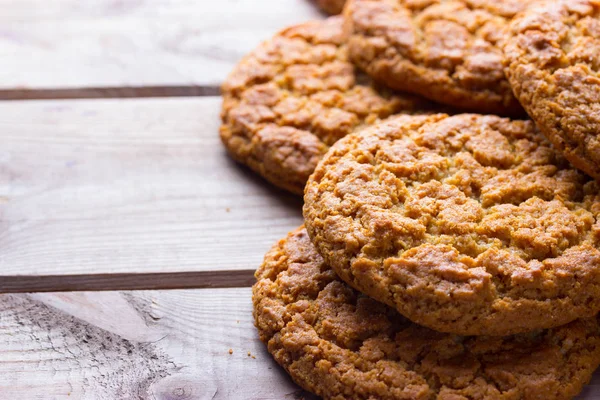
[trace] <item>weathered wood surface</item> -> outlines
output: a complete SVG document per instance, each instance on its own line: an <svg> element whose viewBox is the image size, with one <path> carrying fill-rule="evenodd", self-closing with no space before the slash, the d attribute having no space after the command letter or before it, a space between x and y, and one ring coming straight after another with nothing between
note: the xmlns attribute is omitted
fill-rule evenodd
<svg viewBox="0 0 600 400"><path fill-rule="evenodd" d="M92 399L96 400L133 399L155 400L204 399L254 400L259 399L310 399L308 395L298 388L272 360L265 347L258 339L251 315L250 289L211 289L207 290L46 294L26 295L5 295L0 297L0 399ZM580 399L600 399L600 374L596 374L591 384L584 391Z"/></svg>
<svg viewBox="0 0 600 400"><path fill-rule="evenodd" d="M209 289L211 290L83 293L20 295L5 295L0 297L0 399L92 399L96 400L135 399L171 400L180 399L298 399L304 394L272 360L258 337L252 321L250 289Z"/></svg>
<svg viewBox="0 0 600 400"><path fill-rule="evenodd" d="M238 60L262 41L272 36L276 31L289 25L323 17L309 0L140 0L0 0L0 57L2 64L0 71L0 98L74 97L79 89L88 96L92 93L118 96L135 93L138 87L159 87L156 92L171 93L169 87L185 91L185 87L193 86L214 88L220 84Z"/></svg>
<svg viewBox="0 0 600 400"><path fill-rule="evenodd" d="M93 277L109 273L152 273L239 270L254 271L272 244L301 223L301 200L275 189L229 159L218 138L220 97L203 98L0 102L0 280L6 277L89 275Z"/></svg>

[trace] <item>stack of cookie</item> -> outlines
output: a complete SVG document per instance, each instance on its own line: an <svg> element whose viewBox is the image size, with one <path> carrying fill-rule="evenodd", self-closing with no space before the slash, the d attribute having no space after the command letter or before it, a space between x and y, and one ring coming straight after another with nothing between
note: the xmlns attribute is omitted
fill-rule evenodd
<svg viewBox="0 0 600 400"><path fill-rule="evenodd" d="M253 290L254 314L259 333L272 355L299 385L327 399L568 399L578 394L600 364L600 186L600 104L600 0L348 0L342 16L288 28L241 61L224 86L222 139L232 156L283 189L304 194L305 226L291 233L268 251Z"/></svg>

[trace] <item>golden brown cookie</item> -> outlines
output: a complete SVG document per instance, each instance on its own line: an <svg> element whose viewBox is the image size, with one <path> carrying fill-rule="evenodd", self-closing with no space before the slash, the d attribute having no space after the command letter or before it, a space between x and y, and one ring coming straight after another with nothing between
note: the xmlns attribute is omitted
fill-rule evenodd
<svg viewBox="0 0 600 400"><path fill-rule="evenodd" d="M329 14L332 15L340 14L341 13L346 2L346 0L317 0L317 2L320 8Z"/></svg>
<svg viewBox="0 0 600 400"><path fill-rule="evenodd" d="M342 279L361 291L397 309L415 322L440 331L468 335L503 335L562 325L577 318L595 315L600 309L600 185L572 167L530 121L513 121L494 116L437 114L432 116L397 116L346 137L334 145L318 166L306 187L304 214L306 226L318 250Z"/></svg>
<svg viewBox="0 0 600 400"><path fill-rule="evenodd" d="M273 247L256 274L258 280L253 289L254 316L261 340L268 345L268 350L300 386L329 400L391 399L486 400L540 400L569 399L576 395L589 380L594 370L600 363L600 328L597 318L580 319L558 328L505 337L464 337L436 332L412 323L390 308L353 290L339 279L318 254L303 229L299 229Z"/></svg>
<svg viewBox="0 0 600 400"><path fill-rule="evenodd" d="M504 47L506 73L517 97L541 130L575 167L600 180L600 77L598 72L600 67L600 1L590 0L553 0L540 2L514 20L510 26L509 34Z"/></svg>
<svg viewBox="0 0 600 400"><path fill-rule="evenodd" d="M348 31L350 35L349 48L351 59L372 77L393 88L421 95L441 103L472 111L505 115L524 115L522 108L514 96L503 71L501 50L498 45L507 22L531 0L350 0L345 10Z"/></svg>
<svg viewBox="0 0 600 400"><path fill-rule="evenodd" d="M394 95L388 90L375 88L366 77L358 75L347 57L347 49L344 44L341 17L333 17L327 20L311 22L286 29L262 45L241 61L224 83L221 137L231 156L238 161L247 165L274 184L297 194L302 194L306 181L329 146L342 137L365 125L399 112L415 112L429 106L428 102L409 95Z"/></svg>

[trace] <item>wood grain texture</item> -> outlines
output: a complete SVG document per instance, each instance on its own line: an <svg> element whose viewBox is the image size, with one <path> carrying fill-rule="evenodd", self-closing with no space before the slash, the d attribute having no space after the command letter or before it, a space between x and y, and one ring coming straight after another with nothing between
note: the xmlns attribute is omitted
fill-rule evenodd
<svg viewBox="0 0 600 400"><path fill-rule="evenodd" d="M4 89L9 97L32 98L39 90L100 88L105 87L134 89L141 86L218 86L241 57L275 32L289 25L323 17L309 0L177 0L0 0L0 57L2 64L0 71L0 99Z"/></svg>
<svg viewBox="0 0 600 400"><path fill-rule="evenodd" d="M274 189L250 172L229 160L218 138L220 97L167 99L3 102L0 107L0 269L2 277L103 274L112 273L158 273L256 269L271 244L302 223L301 200Z"/></svg>
<svg viewBox="0 0 600 400"><path fill-rule="evenodd" d="M209 290L176 291L80 293L23 295L5 295L0 298L0 399L82 399L89 400L140 399L165 400L188 399L300 399L304 394L273 361L258 338L251 315L250 289L213 289Z"/></svg>
<svg viewBox="0 0 600 400"><path fill-rule="evenodd" d="M0 297L0 398L113 400L130 398L147 400L212 399L246 400L251 399L309 399L313 398L296 386L272 360L265 347L258 339L251 313L250 289L211 289L207 290L83 293L20 295L5 295ZM600 399L600 374L597 373L578 399L585 400Z"/></svg>

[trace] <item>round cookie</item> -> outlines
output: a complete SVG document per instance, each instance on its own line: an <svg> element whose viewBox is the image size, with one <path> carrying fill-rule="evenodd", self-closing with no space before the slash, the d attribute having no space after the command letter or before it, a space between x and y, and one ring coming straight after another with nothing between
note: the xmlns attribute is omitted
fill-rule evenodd
<svg viewBox="0 0 600 400"><path fill-rule="evenodd" d="M541 130L575 167L600 180L600 78L598 74L600 63L600 1L588 0L555 0L541 2L519 16L511 23L504 47L506 74L518 99Z"/></svg>
<svg viewBox="0 0 600 400"><path fill-rule="evenodd" d="M312 175L306 187L304 214L306 226L318 250L343 280L359 290L393 307L415 322L440 331L468 335L503 335L562 325L577 318L595 315L600 309L600 185L571 166L530 121L513 121L494 116L437 114L430 116L397 116L346 137L333 146Z"/></svg>
<svg viewBox="0 0 600 400"><path fill-rule="evenodd" d="M600 326L596 317L580 319L558 328L505 337L464 337L436 332L412 323L390 308L352 289L340 280L317 253L304 229L299 229L273 247L256 274L258 281L253 288L254 317L260 336L277 362L286 369L296 383L328 400L363 399L499 400L570 399L583 388L600 362Z"/></svg>
<svg viewBox="0 0 600 400"><path fill-rule="evenodd" d="M350 0L345 10L351 59L373 78L393 88L417 94L441 103L476 112L513 116L526 114L515 98L503 71L502 54L499 44L506 23L531 0L429 0L425 1L403 0Z"/></svg>
<svg viewBox="0 0 600 400"><path fill-rule="evenodd" d="M232 157L251 168L275 185L297 194L302 194L306 181L329 146L342 137L365 125L399 112L416 112L430 106L428 102L410 95L394 95L391 91L374 87L367 78L356 73L354 67L348 60L343 34L341 17L333 17L325 21L315 21L286 29L245 57L229 76L222 88L223 98L221 138Z"/></svg>
<svg viewBox="0 0 600 400"><path fill-rule="evenodd" d="M317 2L320 8L324 11L331 15L335 15L341 13L346 2L346 0L317 0Z"/></svg>

